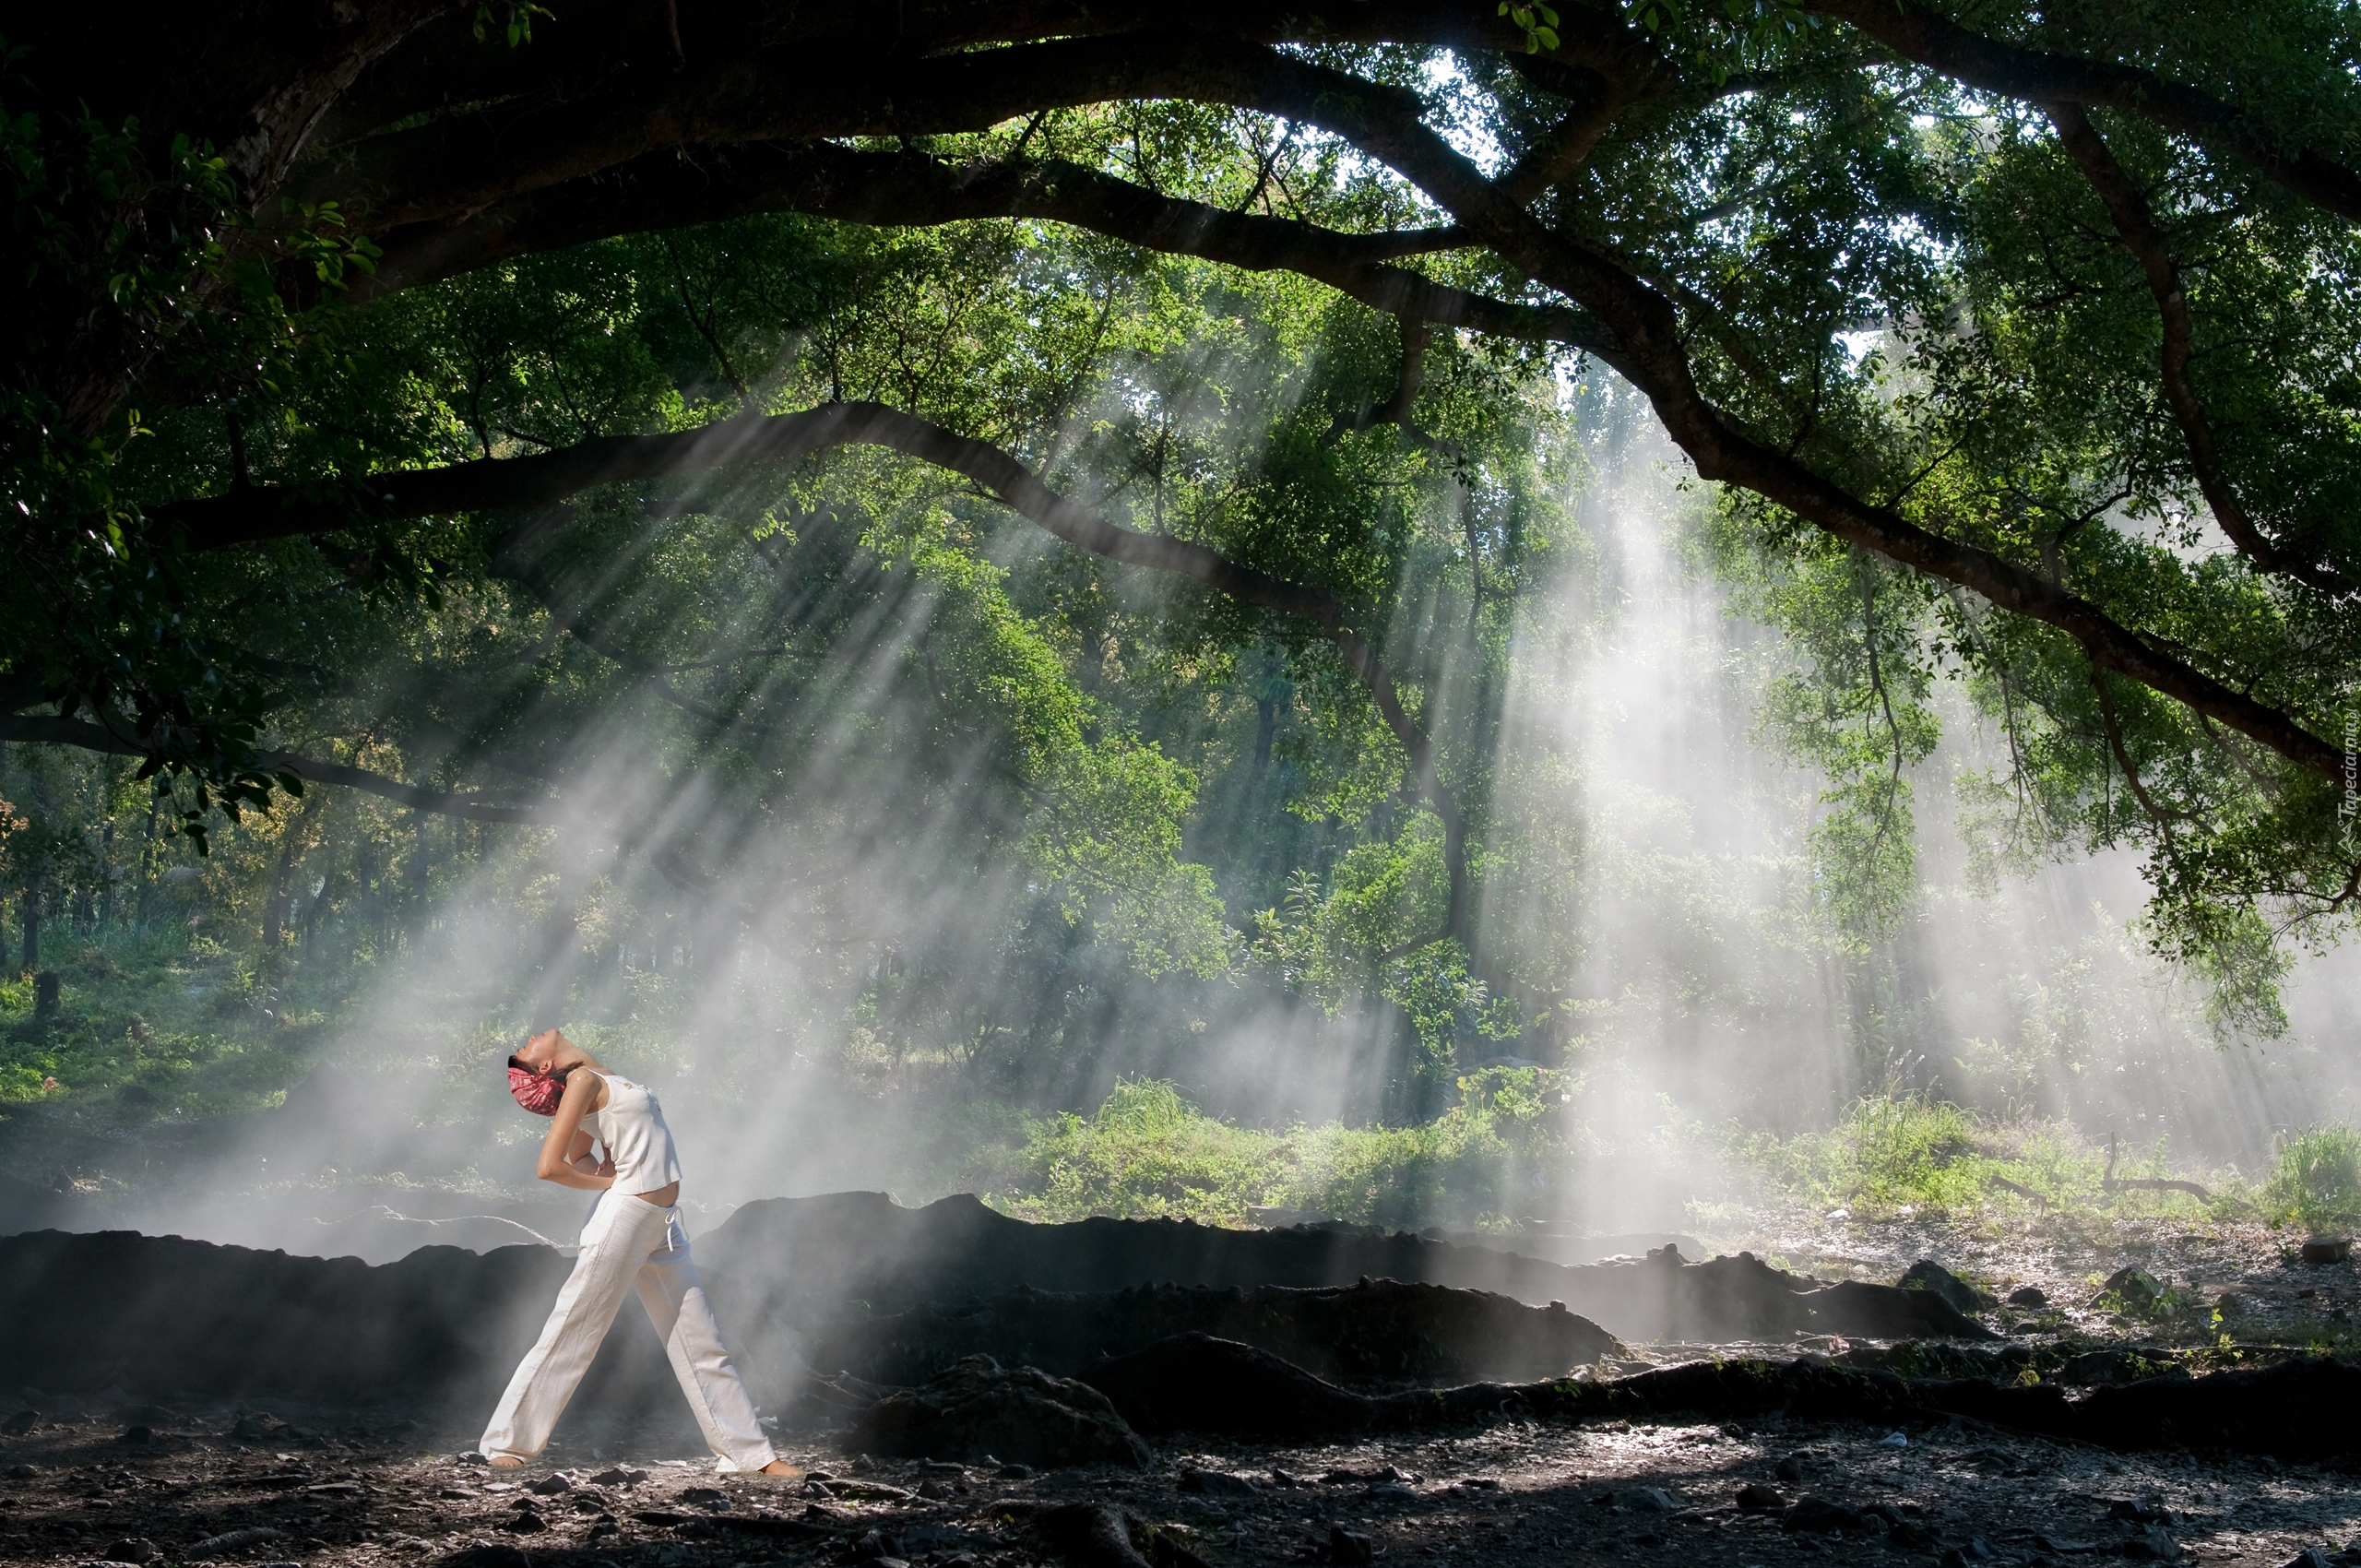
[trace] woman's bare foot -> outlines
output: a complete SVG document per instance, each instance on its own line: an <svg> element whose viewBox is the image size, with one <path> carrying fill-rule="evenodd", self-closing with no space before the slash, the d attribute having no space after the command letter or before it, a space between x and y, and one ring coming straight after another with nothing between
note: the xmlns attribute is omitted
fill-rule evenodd
<svg viewBox="0 0 2361 1568"><path fill-rule="evenodd" d="M507 1455L494 1455L488 1460L492 1467L503 1469L512 1469L523 1467L525 1462L521 1459Z"/></svg>
<svg viewBox="0 0 2361 1568"><path fill-rule="evenodd" d="M802 1469L783 1460L774 1460L758 1473L783 1479L796 1479L803 1474Z"/></svg>

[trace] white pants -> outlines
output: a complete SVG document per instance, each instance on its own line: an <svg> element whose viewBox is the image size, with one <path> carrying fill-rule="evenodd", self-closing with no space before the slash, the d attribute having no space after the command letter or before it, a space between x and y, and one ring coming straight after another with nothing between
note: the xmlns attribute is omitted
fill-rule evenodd
<svg viewBox="0 0 2361 1568"><path fill-rule="evenodd" d="M528 1459L541 1453L557 1420L587 1369L621 1306L626 1288L635 1286L721 1472L760 1470L777 1458L725 1347L693 1260L677 1206L667 1208L610 1189L598 1202L581 1235L581 1251L536 1345L520 1362L479 1445L484 1455Z"/></svg>

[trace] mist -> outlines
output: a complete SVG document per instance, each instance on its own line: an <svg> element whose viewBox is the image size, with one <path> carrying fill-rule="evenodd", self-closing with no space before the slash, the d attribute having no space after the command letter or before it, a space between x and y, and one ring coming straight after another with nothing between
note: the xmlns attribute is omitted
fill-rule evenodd
<svg viewBox="0 0 2361 1568"><path fill-rule="evenodd" d="M1057 547L1022 527L987 532L985 578L954 571L801 495L782 548L836 555L798 613L846 628L824 651L742 691L736 721L649 699L577 712L546 769L569 780L561 818L531 828L485 827L356 801L368 854L299 878L266 920L300 935L297 977L322 943L367 945L357 985L323 1016L279 1019L281 988L249 971L243 1003L263 1025L300 1030L283 1103L219 1117L181 1105L75 1150L81 1166L16 1172L72 1204L49 1218L385 1262L422 1244L569 1243L587 1201L529 1181L540 1125L516 1114L497 1064L541 1020L659 1093L692 1170L684 1202L704 1229L753 1199L875 1189L910 1206L959 1191L1022 1196L1026 1143L1064 1112L1088 1119L1122 1082L1165 1081L1205 1114L1251 1130L1410 1125L1447 1109L1462 1074L1530 1064L1520 1043L1454 1023L1440 1077L1418 1024L1377 988L1324 995L1253 959L1254 881L1234 858L1212 878L1221 927L1054 885L1009 850L1034 828L981 788L994 765L982 741L940 725L930 643L1058 570ZM2276 1039L2244 1039L2208 1019L2201 989L2148 953L2138 925L2149 891L2128 852L1998 868L1976 851L1969 790L2003 744L1990 722L1948 694L1940 745L1910 768L1917 886L1891 931L1841 941L1817 911L1811 833L1825 780L1765 736L1764 695L1796 658L1715 569L1701 536L1707 503L1636 398L1605 378L1568 397L1563 520L1515 622L1494 742L1494 829L1521 857L1479 887L1483 926L1513 950L1564 954L1572 1023L1549 1079L1562 1140L1499 1219L1594 1234L1667 1230L1737 1239L1775 1197L1741 1146L1824 1130L1864 1095L1947 1100L2002 1125L2046 1120L2191 1169L2261 1171L2288 1129L2361 1117L2349 967L2334 953L2302 958L2284 984L2290 1027ZM1272 805L1313 768L1314 694L1283 646L1268 644L1144 712L1136 744L1190 749L1196 797L1180 849L1264 832L1321 889L1352 847L1353 825ZM626 552L548 569L612 624L682 612ZM208 936L228 883L219 861L155 880L150 924ZM740 483L678 498L673 516L777 515L783 496ZM737 604L704 632L717 645L777 635L771 611ZM522 682L459 694L453 729L522 699ZM1169 588L1120 576L1113 588L1140 614L1175 614ZM942 766L920 771L877 760L921 741ZM740 742L772 779L754 789L722 742Z"/></svg>

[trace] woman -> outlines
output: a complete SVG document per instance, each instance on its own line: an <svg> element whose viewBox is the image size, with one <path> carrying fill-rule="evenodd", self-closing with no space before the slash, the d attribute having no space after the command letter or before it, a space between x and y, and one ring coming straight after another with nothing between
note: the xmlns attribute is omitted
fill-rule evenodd
<svg viewBox="0 0 2361 1568"><path fill-rule="evenodd" d="M790 1476L800 1473L776 1456L723 1344L692 1258L677 1203L682 1180L674 1147L657 1099L647 1088L614 1075L552 1028L533 1035L509 1063L510 1092L526 1111L552 1118L536 1172L541 1180L601 1194L581 1235L581 1252L538 1341L518 1367L479 1445L493 1467L515 1467L539 1455L615 1317L626 1289L635 1287L721 1472ZM593 1159L594 1140L607 1158Z"/></svg>

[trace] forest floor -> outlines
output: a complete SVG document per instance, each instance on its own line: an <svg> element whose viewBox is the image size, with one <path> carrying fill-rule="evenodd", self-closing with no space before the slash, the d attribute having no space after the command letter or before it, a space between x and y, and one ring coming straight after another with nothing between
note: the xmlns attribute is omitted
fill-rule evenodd
<svg viewBox="0 0 2361 1568"><path fill-rule="evenodd" d="M67 1421L10 1442L0 1492L0 1562L54 1564L148 1559L354 1563L595 1564L712 1568L739 1563L841 1563L864 1553L938 1568L1013 1568L1046 1556L1022 1520L1034 1506L1084 1501L1121 1505L1213 1565L1332 1561L1338 1530L1363 1537L1376 1557L1521 1562L1753 1563L1867 1562L1928 1568L1941 1561L2061 1562L2071 1557L2135 1555L2280 1568L2310 1548L2332 1558L2361 1540L2361 1495L2349 1476L2259 1459L2200 1463L2184 1455L2129 1455L1945 1426L1907 1432L1777 1420L1736 1426L1494 1427L1457 1436L1311 1447L1227 1445L1175 1451L1155 1473L1070 1469L1013 1481L989 1468L852 1459L825 1448L786 1446L789 1456L833 1482L714 1476L676 1442L620 1442L598 1455L558 1449L531 1470L502 1476L362 1423L330 1427L281 1450L184 1431L126 1445L118 1421ZM1879 1505L1916 1529L1915 1547L1893 1544L1905 1531L1804 1533L1736 1503L1749 1482L1864 1511ZM807 1521L827 1529L826 1539L768 1539L763 1521ZM243 1530L276 1531L198 1552L196 1544ZM575 1484L553 1496L530 1490L560 1472Z"/></svg>
<svg viewBox="0 0 2361 1568"><path fill-rule="evenodd" d="M540 1465L498 1476L465 1456L474 1426L393 1408L123 1406L101 1397L49 1401L39 1421L0 1421L0 1564L199 1560L248 1564L450 1564L450 1568L715 1568L763 1564L1011 1568L1051 1559L1026 1521L1039 1507L1081 1501L1120 1506L1213 1567L1377 1559L1575 1564L2054 1564L2094 1555L2243 1565L2361 1565L2361 1490L2352 1471L2171 1451L2126 1455L1938 1418L1900 1429L1779 1418L1734 1423L1501 1424L1335 1445L1196 1443L1164 1448L1153 1470L1069 1469L1026 1477L848 1455L820 1434L788 1434L781 1452L819 1479L790 1483L715 1475L685 1418L633 1426L575 1411ZM2129 1346L2199 1370L2304 1351L2355 1354L2361 1263L2305 1264L2295 1234L2258 1224L2058 1218L2009 1226L1904 1219L1881 1224L1765 1215L1746 1244L1804 1273L1892 1281L1911 1263L1929 1256L1996 1294L2036 1285L2052 1304L1989 1313L1997 1329L2058 1355ZM1849 1510L1847 1528L1803 1531L1738 1503L1749 1483ZM2156 1317L2134 1317L2096 1298L2098 1281L2132 1265L2169 1293ZM1639 1346L1607 1375L1728 1351L1731 1347ZM1878 1348L1823 1339L1750 1352L1843 1356Z"/></svg>

